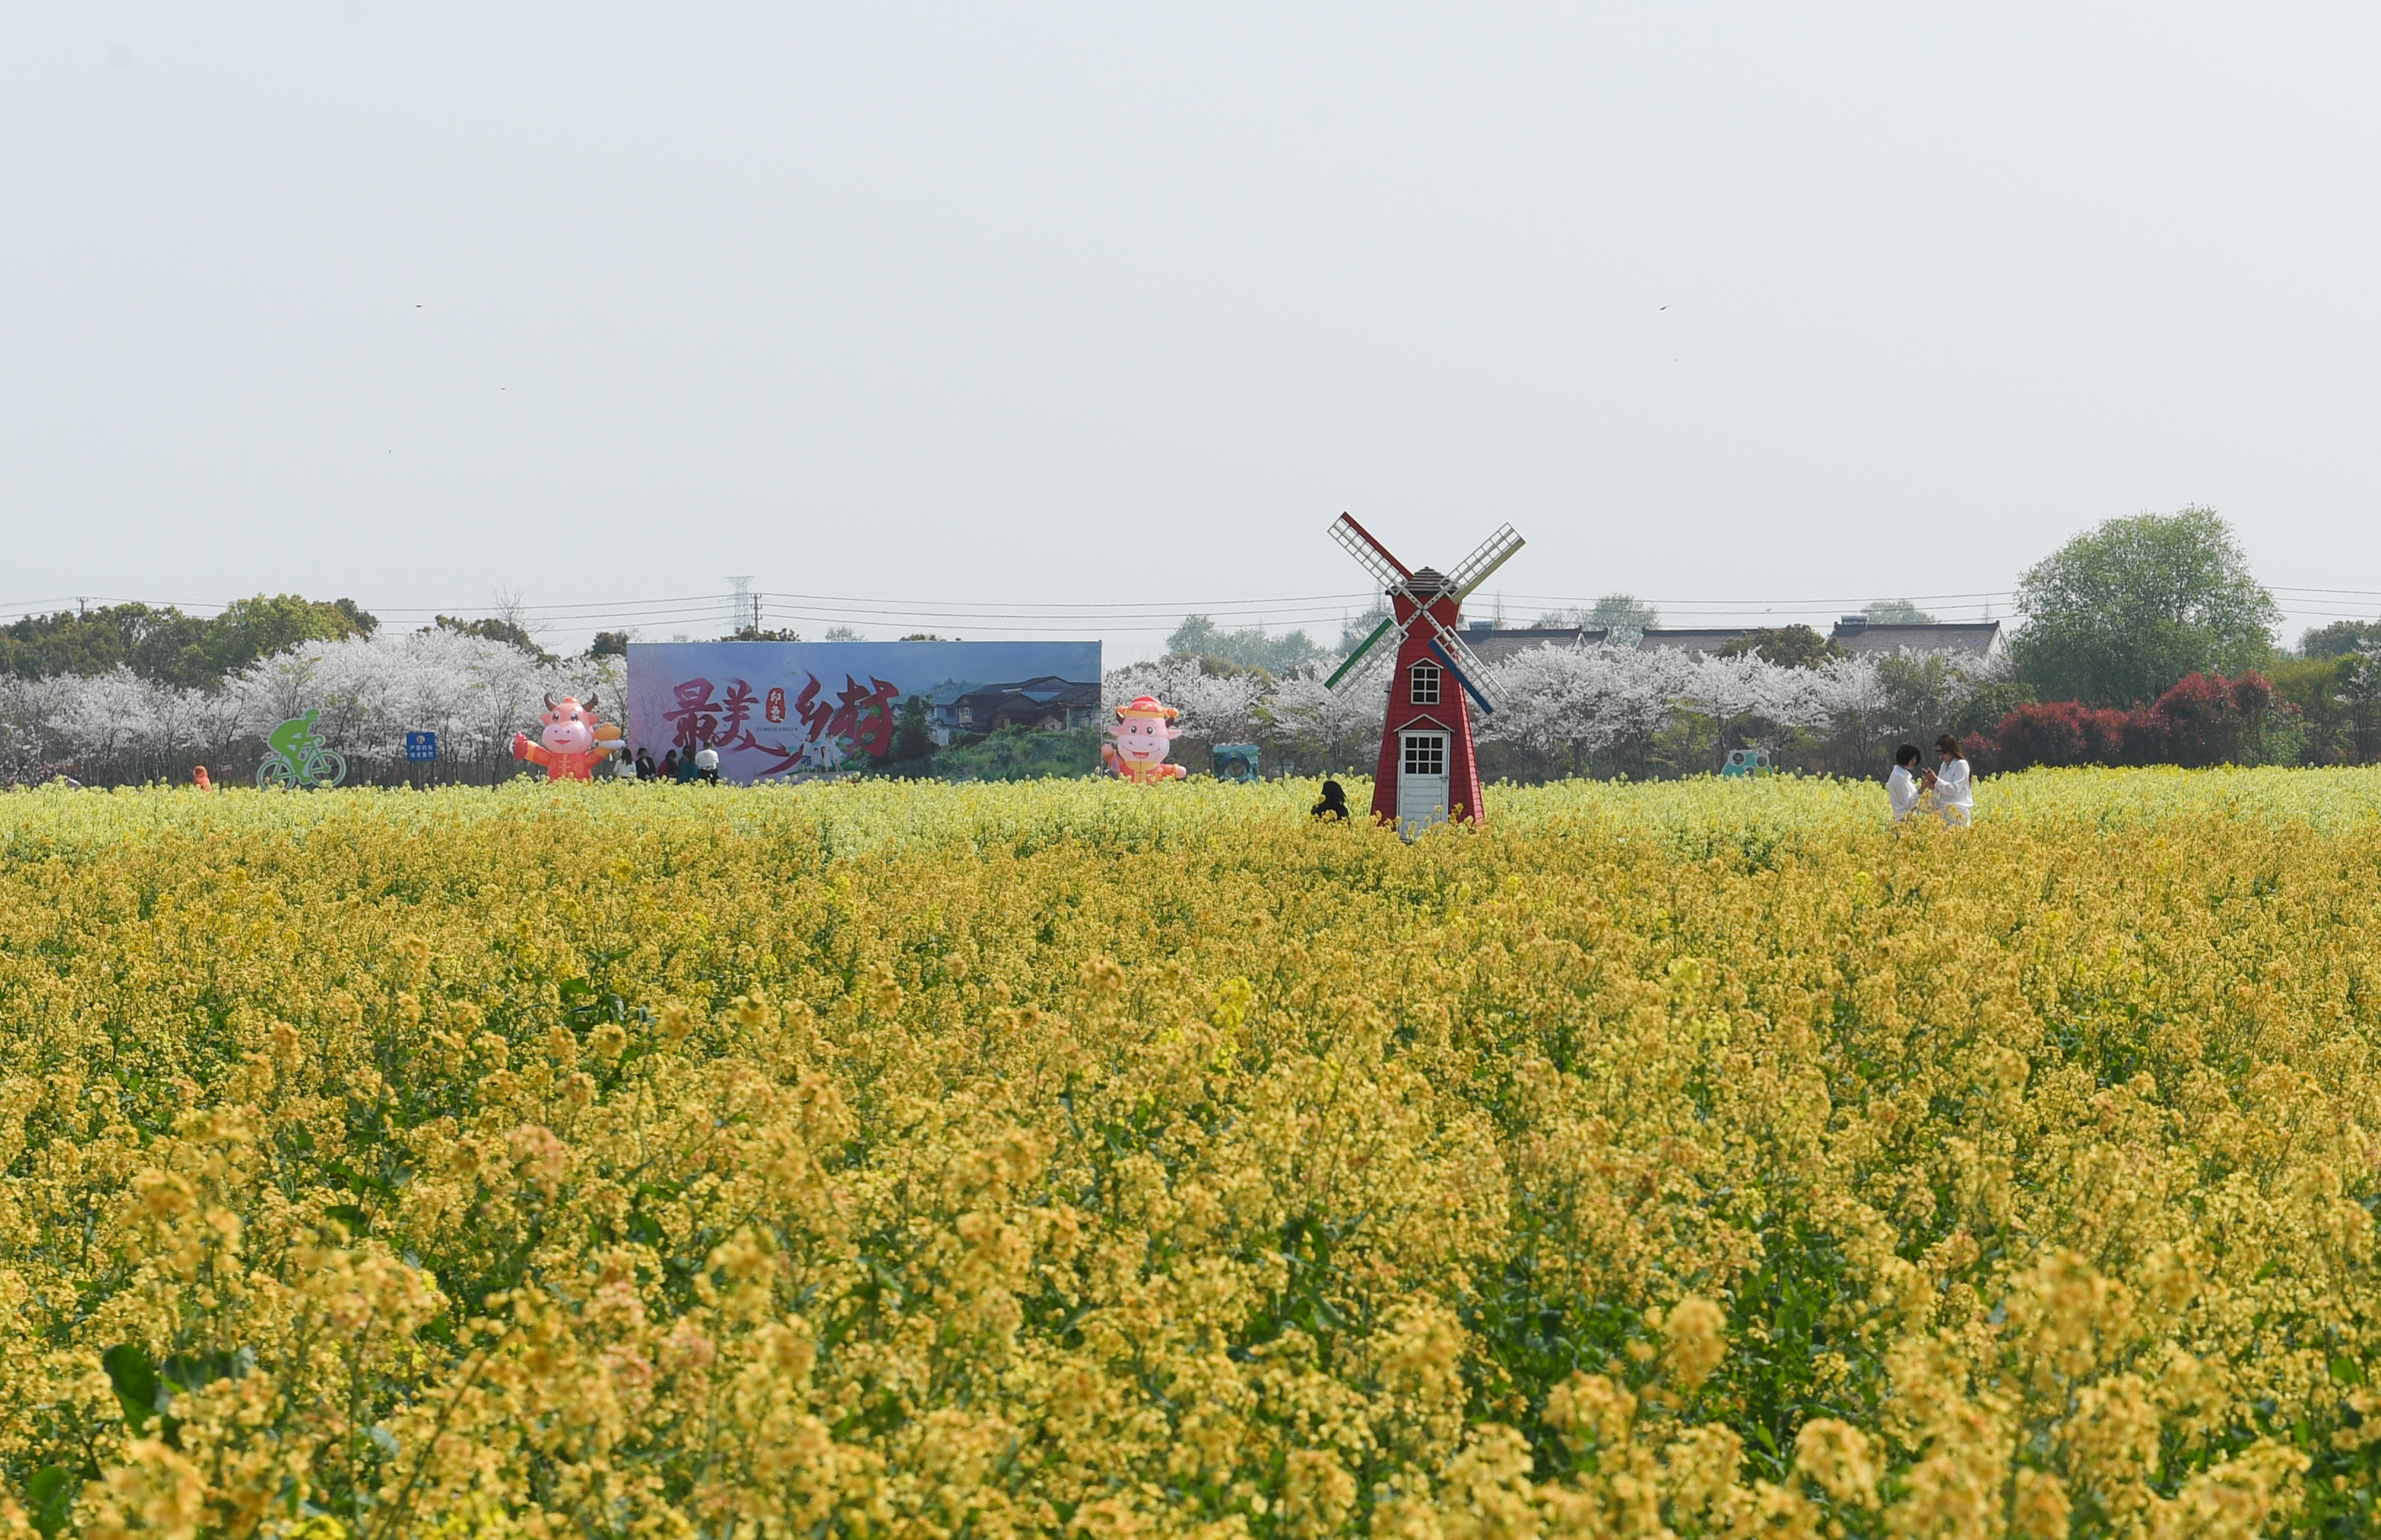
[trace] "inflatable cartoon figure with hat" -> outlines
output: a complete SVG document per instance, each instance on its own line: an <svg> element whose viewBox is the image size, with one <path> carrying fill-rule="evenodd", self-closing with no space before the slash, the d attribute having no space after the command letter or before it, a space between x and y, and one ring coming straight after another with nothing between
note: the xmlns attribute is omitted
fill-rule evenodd
<svg viewBox="0 0 2381 1540"><path fill-rule="evenodd" d="M1188 776L1183 766L1166 763L1173 740L1182 730L1172 725L1179 713L1146 693L1116 709L1118 721L1106 729L1116 741L1101 745L1104 764L1120 776L1142 786Z"/></svg>

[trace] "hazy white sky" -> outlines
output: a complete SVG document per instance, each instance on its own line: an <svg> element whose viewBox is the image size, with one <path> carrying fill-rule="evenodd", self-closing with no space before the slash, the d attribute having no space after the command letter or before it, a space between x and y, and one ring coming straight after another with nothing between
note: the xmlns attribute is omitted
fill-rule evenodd
<svg viewBox="0 0 2381 1540"><path fill-rule="evenodd" d="M1001 635L984 605L1147 605L1147 617L1103 622L1112 662L1153 648L1181 610L1250 600L1272 625L1335 620L1361 577L1324 532L1345 507L1414 562L1450 563L1504 519L1531 543L1500 577L1510 613L1627 588L1687 623L1695 600L1825 613L1877 595L2005 593L2022 567L2100 518L2203 501L2231 518L2269 584L2381 591L2381 10L2350 6L857 6L14 5L0 25L0 612L79 594L210 604L259 590L351 595L397 622L520 589L533 605L715 635L701 610L739 572L766 592L931 604L946 634ZM2292 624L2381 605L2288 594ZM773 600L766 619L819 634L826 607Z"/></svg>

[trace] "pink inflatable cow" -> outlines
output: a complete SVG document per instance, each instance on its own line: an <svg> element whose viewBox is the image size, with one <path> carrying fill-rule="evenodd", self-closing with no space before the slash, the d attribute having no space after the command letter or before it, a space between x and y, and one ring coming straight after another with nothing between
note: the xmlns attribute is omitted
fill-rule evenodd
<svg viewBox="0 0 2381 1540"><path fill-rule="evenodd" d="M1173 740L1182 730L1172 725L1179 713L1147 694L1116 709L1118 720L1105 730L1116 741L1100 745L1104 763L1113 773L1136 784L1144 785L1188 777L1183 766L1165 763Z"/></svg>
<svg viewBox="0 0 2381 1540"><path fill-rule="evenodd" d="M605 756L622 748L617 728L600 723L595 715L597 698L591 693L583 704L574 697L567 696L558 703L548 694L539 742L517 732L512 741L512 756L544 766L549 782L565 779L588 780Z"/></svg>

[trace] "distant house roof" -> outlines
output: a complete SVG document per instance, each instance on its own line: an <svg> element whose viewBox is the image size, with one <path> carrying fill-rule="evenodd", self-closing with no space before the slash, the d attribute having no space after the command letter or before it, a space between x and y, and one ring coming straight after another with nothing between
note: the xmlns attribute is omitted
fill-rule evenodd
<svg viewBox="0 0 2381 1540"><path fill-rule="evenodd" d="M1601 643L1609 634L1604 628L1515 628L1489 629L1467 629L1460 633L1464 641L1484 664L1499 664L1528 649L1543 646L1571 647Z"/></svg>
<svg viewBox="0 0 2381 1540"><path fill-rule="evenodd" d="M1098 681L1070 681L1056 676L1043 676L1019 682L987 685L962 694L955 703L957 725L972 732L988 732L1004 723L1058 727L1089 725L1099 709L1101 686Z"/></svg>
<svg viewBox="0 0 2381 1540"><path fill-rule="evenodd" d="M1679 629L1647 628L1642 634L1638 645L1639 651L1678 650L1714 653L1746 635L1752 628Z"/></svg>
<svg viewBox="0 0 2381 1540"><path fill-rule="evenodd" d="M2001 621L1877 624L1860 617L1843 617L1833 629L1832 639L1852 654L1893 654L1906 649L1920 652L1956 652L1991 654L1999 652L2004 644Z"/></svg>
<svg viewBox="0 0 2381 1540"><path fill-rule="evenodd" d="M1830 639L1855 655L1891 654L1902 651L1996 654L2004 645L2000 621L1904 624L1874 624L1861 617L1844 617L1833 629ZM1673 650L1716 653L1750 633L1752 628L1667 629L1652 628L1643 632L1638 646L1642 651Z"/></svg>

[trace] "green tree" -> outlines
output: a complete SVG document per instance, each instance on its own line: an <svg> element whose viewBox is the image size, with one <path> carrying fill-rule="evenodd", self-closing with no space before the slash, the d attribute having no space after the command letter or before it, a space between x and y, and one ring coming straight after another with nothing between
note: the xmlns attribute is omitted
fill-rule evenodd
<svg viewBox="0 0 2381 1540"><path fill-rule="evenodd" d="M911 694L903 701L897 715L890 757L896 761L915 762L927 760L935 751L929 714L929 699L922 694Z"/></svg>
<svg viewBox="0 0 2381 1540"><path fill-rule="evenodd" d="M2004 680L1981 686L1966 697L1948 719L1948 730L1963 739L1977 733L1991 733L2010 712L2036 702L2033 688L2019 680Z"/></svg>
<svg viewBox="0 0 2381 1540"><path fill-rule="evenodd" d="M1383 622L1391 618L1394 612L1386 601L1376 603L1361 614L1343 622L1337 654L1343 657L1364 642ZM1385 637L1383 646L1389 644Z"/></svg>
<svg viewBox="0 0 2381 1540"><path fill-rule="evenodd" d="M260 595L232 604L213 619L201 620L171 606L154 607L136 603L24 618L0 630L0 671L29 678L104 672L121 665L146 678L180 686L213 689L228 674L299 642L371 633L379 622L349 599L313 603L295 594Z"/></svg>
<svg viewBox="0 0 2381 1540"><path fill-rule="evenodd" d="M1660 616L1657 608L1629 594L1617 593L1602 596L1589 610L1583 619L1584 627L1605 629L1608 633L1607 640L1619 644L1635 644L1646 629L1659 627Z"/></svg>
<svg viewBox="0 0 2381 1540"><path fill-rule="evenodd" d="M310 641L331 641L371 633L379 622L350 601L313 602L296 594L259 595L234 601L206 624L204 633L194 645L182 647L175 655L168 677L173 683L210 687L260 659Z"/></svg>
<svg viewBox="0 0 2381 1540"><path fill-rule="evenodd" d="M2076 538L2022 575L2016 602L2024 622L2012 644L2020 675L2045 700L2074 700L2096 706L2126 707L2152 701L2190 672L2235 675L2265 663L2281 613L2269 593L2256 581L2229 527L2212 509L2192 506L2171 515L2146 514L2112 519Z"/></svg>
<svg viewBox="0 0 2381 1540"><path fill-rule="evenodd" d="M1645 629L1661 624L1657 607L1621 592L1605 595L1590 606L1541 613L1534 624L1545 629L1602 629L1607 632L1607 641L1619 645L1634 645Z"/></svg>
<svg viewBox="0 0 2381 1540"><path fill-rule="evenodd" d="M63 611L43 616L27 616L0 629L0 673L29 678L103 673L120 666L135 664L136 639L133 615L180 617L177 610L149 611L145 605L104 606L94 611Z"/></svg>
<svg viewBox="0 0 2381 1540"><path fill-rule="evenodd" d="M1266 632L1262 626L1228 630L1218 628L1209 616L1190 615L1168 639L1168 655L1205 660L1212 664L1230 664L1241 668L1261 668L1276 675L1323 658L1325 651L1302 629L1276 634ZM1364 633L1359 632L1354 641L1361 642Z"/></svg>
<svg viewBox="0 0 2381 1540"><path fill-rule="evenodd" d="M2370 647L2381 647L2381 621L2365 622L2337 620L2320 628L2310 629L2302 634L2299 650L2302 656L2310 660L2332 659Z"/></svg>
<svg viewBox="0 0 2381 1540"><path fill-rule="evenodd" d="M206 634L208 623L175 609L129 603L90 610L29 617L0 629L0 672L29 678L102 673L121 666L150 678L170 678L172 663L182 648L199 643Z"/></svg>
<svg viewBox="0 0 2381 1540"><path fill-rule="evenodd" d="M594 633L588 651L589 657L624 656L629 641L629 633L625 631L600 630Z"/></svg>
<svg viewBox="0 0 2381 1540"><path fill-rule="evenodd" d="M498 617L466 619L441 615L435 617L434 625L438 629L470 635L513 646L547 665L557 660L538 643L525 629L516 622ZM625 635L621 633L598 633L597 641L600 644L606 636L621 636L621 654L625 654ZM603 655L592 648L592 655Z"/></svg>
<svg viewBox="0 0 2381 1540"><path fill-rule="evenodd" d="M1759 628L1748 631L1722 646L1716 655L1728 658L1752 654L1771 664L1788 667L1816 668L1824 663L1849 655L1838 642L1821 635L1809 625L1797 624L1780 628Z"/></svg>
<svg viewBox="0 0 2381 1540"><path fill-rule="evenodd" d="M1904 598L1874 601L1862 607L1862 613L1873 624L1938 624L1936 616L1923 610L1911 601Z"/></svg>

